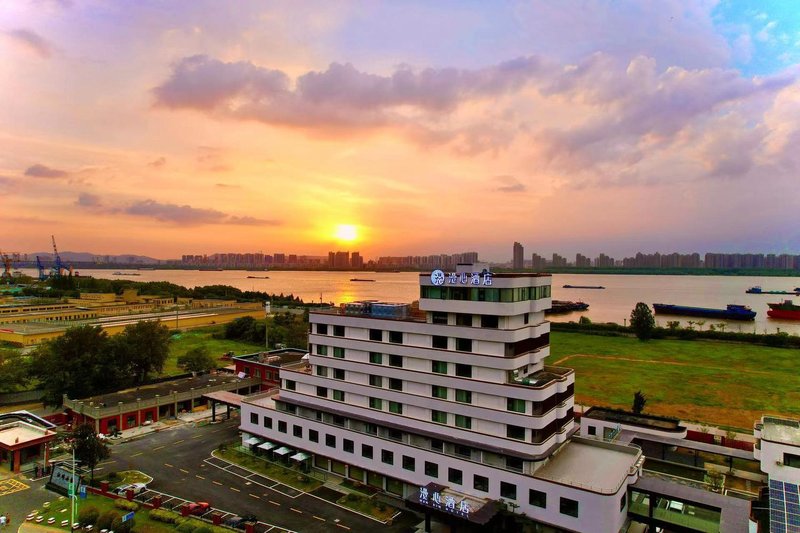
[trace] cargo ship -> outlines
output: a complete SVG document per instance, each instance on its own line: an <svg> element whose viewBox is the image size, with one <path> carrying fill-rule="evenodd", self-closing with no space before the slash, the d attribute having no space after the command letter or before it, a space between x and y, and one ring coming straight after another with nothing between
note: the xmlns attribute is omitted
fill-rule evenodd
<svg viewBox="0 0 800 533"><path fill-rule="evenodd" d="M351 278L350 281L353 282L373 282L377 281L375 279L355 278Z"/></svg>
<svg viewBox="0 0 800 533"><path fill-rule="evenodd" d="M562 286L564 287L562 288L580 289L605 289L605 287L603 286L592 286L572 285L566 284Z"/></svg>
<svg viewBox="0 0 800 533"><path fill-rule="evenodd" d="M770 309L767 311L767 315L772 318L795 320L800 320L800 306L793 304L793 300L786 300L781 303L767 303Z"/></svg>
<svg viewBox="0 0 800 533"><path fill-rule="evenodd" d="M735 304L728 304L725 309L720 309L696 307L657 303L653 305L656 314L676 315L687 316L694 316L708 318L736 320L750 321L754 320L756 313L746 306Z"/></svg>
<svg viewBox="0 0 800 533"><path fill-rule="evenodd" d="M580 301L576 302L570 301L553 300L550 309L545 310L545 314L558 314L576 311L584 311L589 308L589 304Z"/></svg>
<svg viewBox="0 0 800 533"><path fill-rule="evenodd" d="M777 294L792 295L796 295L800 296L800 287L796 287L793 291L769 290L764 290L759 286L755 286L747 289L745 292L749 294Z"/></svg>

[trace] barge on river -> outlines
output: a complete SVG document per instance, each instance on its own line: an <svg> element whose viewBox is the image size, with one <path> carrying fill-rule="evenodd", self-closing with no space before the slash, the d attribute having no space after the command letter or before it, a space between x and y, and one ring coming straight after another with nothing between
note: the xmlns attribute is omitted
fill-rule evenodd
<svg viewBox="0 0 800 533"><path fill-rule="evenodd" d="M656 314L691 316L719 319L750 321L754 320L756 313L747 306L735 304L728 304L725 309L706 308L657 303L653 305Z"/></svg>

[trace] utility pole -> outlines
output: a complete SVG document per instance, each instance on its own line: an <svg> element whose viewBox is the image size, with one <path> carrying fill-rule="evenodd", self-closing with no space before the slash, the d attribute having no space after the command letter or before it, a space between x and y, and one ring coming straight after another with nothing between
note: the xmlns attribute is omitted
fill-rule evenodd
<svg viewBox="0 0 800 533"><path fill-rule="evenodd" d="M265 319L265 347L266 351L269 351L268 340L268 317L271 310L271 301L264 301Z"/></svg>

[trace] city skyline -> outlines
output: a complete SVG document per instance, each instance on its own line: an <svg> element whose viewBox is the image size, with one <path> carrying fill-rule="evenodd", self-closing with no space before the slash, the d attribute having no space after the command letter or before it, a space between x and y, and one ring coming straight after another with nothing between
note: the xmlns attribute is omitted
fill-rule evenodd
<svg viewBox="0 0 800 533"><path fill-rule="evenodd" d="M267 247L323 256L330 250L358 249L366 257L476 250L488 261L507 260L514 237L529 249L616 257L662 250L797 253L800 237L792 225L798 155L790 148L800 140L798 64L800 57L800 21L787 3L696 2L496 3L321 3L287 4L241 3L229 10L210 2L110 3L76 0L28 1L0 5L0 93L9 104L0 113L0 138L6 148L0 158L0 247L4 252L46 250L52 233L63 250L87 250L98 255L132 253L170 259L183 253L246 252Z"/></svg>

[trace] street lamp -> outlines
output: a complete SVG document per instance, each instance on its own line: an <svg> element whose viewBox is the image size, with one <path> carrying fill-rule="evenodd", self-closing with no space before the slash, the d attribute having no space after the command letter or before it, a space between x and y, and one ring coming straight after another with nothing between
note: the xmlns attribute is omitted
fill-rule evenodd
<svg viewBox="0 0 800 533"><path fill-rule="evenodd" d="M265 349L269 352L268 341L268 317L271 311L271 301L264 301L265 319Z"/></svg>

